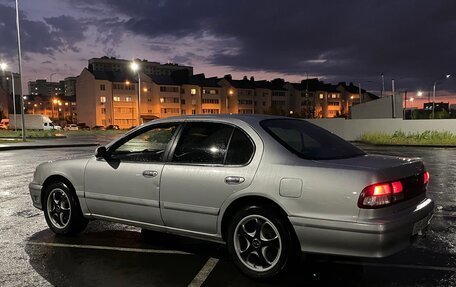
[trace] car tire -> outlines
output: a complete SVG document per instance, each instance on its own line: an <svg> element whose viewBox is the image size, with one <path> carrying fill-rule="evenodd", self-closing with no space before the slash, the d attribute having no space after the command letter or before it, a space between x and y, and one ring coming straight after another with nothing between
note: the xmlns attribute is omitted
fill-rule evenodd
<svg viewBox="0 0 456 287"><path fill-rule="evenodd" d="M74 191L70 189L66 183L60 182L54 182L46 187L44 192L43 209L46 221L50 229L55 233L59 235L74 235L84 230L88 223L88 220L83 215L78 200Z"/></svg>
<svg viewBox="0 0 456 287"><path fill-rule="evenodd" d="M254 279L270 279L275 278L287 271L299 257L299 252L292 231L283 216L270 207L253 206L243 208L236 213L228 228L227 237L227 246L229 254L237 267L247 276Z"/></svg>

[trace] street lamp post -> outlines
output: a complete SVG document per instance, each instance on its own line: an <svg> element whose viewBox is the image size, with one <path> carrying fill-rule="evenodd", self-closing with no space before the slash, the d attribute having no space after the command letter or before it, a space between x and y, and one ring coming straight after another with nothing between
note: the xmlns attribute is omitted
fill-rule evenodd
<svg viewBox="0 0 456 287"><path fill-rule="evenodd" d="M227 94L226 95L226 113L229 114L229 96L232 96L234 93L232 89L229 89Z"/></svg>
<svg viewBox="0 0 456 287"><path fill-rule="evenodd" d="M439 80L449 79L448 78L452 75L448 74L442 79L442 78L436 80L433 85L433 92L432 109L432 119L434 119L435 113L435 103L436 89L436 85Z"/></svg>
<svg viewBox="0 0 456 287"><path fill-rule="evenodd" d="M54 120L54 108L55 110L54 105L57 104L58 100L54 98L51 103L52 105L52 117Z"/></svg>
<svg viewBox="0 0 456 287"><path fill-rule="evenodd" d="M11 76L12 87L13 101L13 113L14 121L15 131L17 130L17 126L16 109L16 103L15 88L14 77L14 73L11 71L10 70ZM0 68L4 73L7 68L7 64L5 63L0 63Z"/></svg>
<svg viewBox="0 0 456 287"><path fill-rule="evenodd" d="M22 69L21 48L20 34L19 15L19 9L18 0L15 1L16 11L16 22L17 34L18 54L19 71L20 77L20 86L21 90L20 94L21 98L21 113L22 133L22 141L26 141L25 123L24 108L24 99L22 85Z"/></svg>
<svg viewBox="0 0 456 287"><path fill-rule="evenodd" d="M137 73L138 79L138 125L142 124L141 123L140 105L141 95L141 84L140 71L139 73L140 68L138 64L137 63L133 61L130 65L130 67L132 70L132 71Z"/></svg>
<svg viewBox="0 0 456 287"><path fill-rule="evenodd" d="M54 72L50 74L49 79L50 83L52 83L52 79L53 75L56 75L58 73Z"/></svg>

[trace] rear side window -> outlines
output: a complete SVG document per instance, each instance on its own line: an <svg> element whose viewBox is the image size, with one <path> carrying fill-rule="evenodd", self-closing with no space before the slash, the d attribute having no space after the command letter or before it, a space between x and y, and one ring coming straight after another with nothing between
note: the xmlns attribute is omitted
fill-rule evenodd
<svg viewBox="0 0 456 287"><path fill-rule="evenodd" d="M199 164L223 164L227 150L228 144L234 128L225 124L211 123L188 123L183 130L173 156L173 162Z"/></svg>
<svg viewBox="0 0 456 287"><path fill-rule="evenodd" d="M254 147L252 142L245 133L235 127L232 137L230 141L229 147L226 158L225 165L243 165L248 163L253 155L254 151Z"/></svg>
<svg viewBox="0 0 456 287"><path fill-rule="evenodd" d="M356 147L337 136L304 120L286 119L275 119L273 120L265 120L261 122L261 126L274 138L285 147L292 152L303 158L315 160L336 159L360 156L365 154L362 150Z"/></svg>

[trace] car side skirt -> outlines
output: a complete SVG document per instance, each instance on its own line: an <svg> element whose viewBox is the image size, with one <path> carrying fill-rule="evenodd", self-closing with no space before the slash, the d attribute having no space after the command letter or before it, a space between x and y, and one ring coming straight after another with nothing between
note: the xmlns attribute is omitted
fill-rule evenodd
<svg viewBox="0 0 456 287"><path fill-rule="evenodd" d="M193 231L159 225L151 224L148 223L129 220L118 218L101 215L93 214L84 214L85 217L91 219L97 219L107 221L115 222L142 228L155 231L177 235L198 239L224 244L225 242L220 235Z"/></svg>

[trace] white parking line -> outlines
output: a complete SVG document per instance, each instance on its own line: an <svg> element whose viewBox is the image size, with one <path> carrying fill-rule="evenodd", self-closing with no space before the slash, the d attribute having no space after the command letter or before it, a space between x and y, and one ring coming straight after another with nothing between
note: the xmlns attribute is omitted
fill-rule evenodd
<svg viewBox="0 0 456 287"><path fill-rule="evenodd" d="M200 287L204 282L215 267L219 260L220 259L213 258L209 258L205 264L199 272L188 286L189 287Z"/></svg>
<svg viewBox="0 0 456 287"><path fill-rule="evenodd" d="M396 264L378 263L361 262L341 261L331 261L330 263L342 264L349 265L357 265L375 267L397 268L414 269L428 270L445 271L456 272L456 267L435 266L419 265Z"/></svg>
<svg viewBox="0 0 456 287"><path fill-rule="evenodd" d="M107 246L87 245L70 244L60 243L53 243L41 242L27 241L26 244L41 246L59 247L72 248L88 249L103 250L117 251L128 252L149 253L162 254L170 254L187 255L191 255L191 253L181 251L173 250L164 250L148 249L136 248L114 247Z"/></svg>

